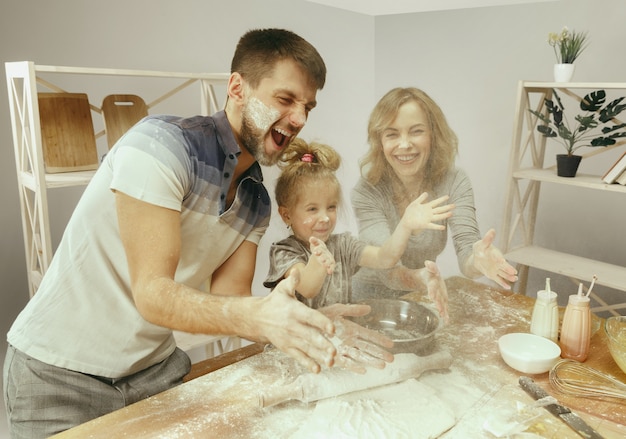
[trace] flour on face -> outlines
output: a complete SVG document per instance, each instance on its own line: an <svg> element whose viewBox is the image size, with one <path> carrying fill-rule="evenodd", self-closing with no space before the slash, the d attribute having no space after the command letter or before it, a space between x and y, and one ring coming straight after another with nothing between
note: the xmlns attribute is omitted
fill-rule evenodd
<svg viewBox="0 0 626 439"><path fill-rule="evenodd" d="M266 166L272 166L279 160L279 151L277 150L272 154L265 151L265 142L273 124L279 119L280 113L275 109L267 106L257 98L251 97L246 103L242 112L242 124L240 132L240 138L243 145L260 164Z"/></svg>
<svg viewBox="0 0 626 439"><path fill-rule="evenodd" d="M247 109L249 118L256 126L260 130L267 132L270 128L280 117L280 113L277 109L269 107L256 97L251 97L248 103Z"/></svg>

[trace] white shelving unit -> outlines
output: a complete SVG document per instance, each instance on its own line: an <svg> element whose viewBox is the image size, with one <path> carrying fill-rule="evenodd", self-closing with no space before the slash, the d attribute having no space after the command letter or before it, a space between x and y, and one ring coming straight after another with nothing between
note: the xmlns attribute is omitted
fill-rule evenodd
<svg viewBox="0 0 626 439"><path fill-rule="evenodd" d="M223 107L218 104L215 86L220 86L225 90L229 73L189 73L38 65L33 62L24 61L5 63L18 184L30 296L35 294L43 276L49 265L53 255L48 204L48 191L57 188L87 185L96 171L86 171L55 173L46 173L43 151L38 101L38 92L66 93L65 88L56 84L70 78L81 78L78 87L91 83L101 88L105 78L125 77L138 79L144 82L153 81L152 87L159 89L159 95L146 105L149 109L186 91L193 85L199 88L199 114L210 115ZM214 352L214 343L218 353L241 346L238 338L190 336L178 334L185 351L206 344L208 356ZM90 107L94 116L94 127L102 118L102 111L99 105L92 104L90 95ZM96 140L106 135L106 129L94 130ZM119 90L108 90L107 93L114 94Z"/></svg>
<svg viewBox="0 0 626 439"><path fill-rule="evenodd" d="M626 83L556 83L520 81L518 89L513 139L510 161L507 198L505 206L504 223L502 236L505 241L502 249L507 259L518 264L520 274L519 291L524 293L527 285L528 268L532 267L566 276L577 284L582 280L588 282L595 273L598 277L597 284L626 292L626 267L607 263L545 248L534 242L534 234L541 187L544 183L561 185L589 190L607 191L626 195L626 187L618 184L605 184L599 176L579 174L573 178L557 177L555 166L545 166L546 139L535 128L542 122L528 110L544 111L544 99L552 99L553 89L557 90L562 99L566 98L580 102L583 96L593 90L603 89L608 91L622 89L626 92ZM592 291L591 296L601 305L591 308L595 311L608 311L617 315L616 309L626 308L626 303L609 305L600 297ZM581 154L584 158L603 153L625 143L621 142L613 146L605 148L586 148L592 152Z"/></svg>

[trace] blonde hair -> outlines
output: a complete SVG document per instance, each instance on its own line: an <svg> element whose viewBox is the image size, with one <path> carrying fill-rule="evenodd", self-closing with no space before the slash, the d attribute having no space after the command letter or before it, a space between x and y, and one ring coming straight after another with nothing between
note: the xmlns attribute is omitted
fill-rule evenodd
<svg viewBox="0 0 626 439"><path fill-rule="evenodd" d="M441 182L448 170L454 165L454 161L458 151L458 138L447 122L444 113L434 100L423 91L416 88L394 88L385 94L375 106L370 116L368 124L368 142L370 147L367 153L360 162L361 173L371 184L376 185L383 180L391 180L396 198L402 199L406 198L403 187L384 155L382 145L382 133L396 117L401 106L409 102L416 102L425 113L431 134L431 151L425 170L423 190L429 190Z"/></svg>
<svg viewBox="0 0 626 439"><path fill-rule="evenodd" d="M335 185L340 197L341 193L339 182L335 173L341 164L341 157L333 148L327 145L313 142L309 144L302 139L296 138L282 155L278 166L282 171L276 183L275 192L275 200L279 206L290 208L296 204L299 198L302 187L306 184L306 180L326 180Z"/></svg>

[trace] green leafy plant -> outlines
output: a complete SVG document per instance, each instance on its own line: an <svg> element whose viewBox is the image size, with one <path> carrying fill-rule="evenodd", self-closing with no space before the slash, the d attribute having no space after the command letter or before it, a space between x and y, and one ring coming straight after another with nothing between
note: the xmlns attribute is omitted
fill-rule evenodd
<svg viewBox="0 0 626 439"><path fill-rule="evenodd" d="M603 147L614 145L617 139L626 137L626 123L609 123L626 108L626 104L621 104L625 97L618 97L606 105L606 90L599 90L588 93L580 102L580 108L584 113L575 116L576 125L571 126L565 116L565 109L557 92L553 88L554 100L548 99L543 100L547 114L530 109L528 110L544 123L537 126L537 131L545 137L552 138L558 138L566 149L568 155L572 155L578 149L582 147Z"/></svg>
<svg viewBox="0 0 626 439"><path fill-rule="evenodd" d="M553 48L558 64L572 64L587 46L587 33L572 31L570 32L567 27L563 27L560 33L549 33L548 42Z"/></svg>

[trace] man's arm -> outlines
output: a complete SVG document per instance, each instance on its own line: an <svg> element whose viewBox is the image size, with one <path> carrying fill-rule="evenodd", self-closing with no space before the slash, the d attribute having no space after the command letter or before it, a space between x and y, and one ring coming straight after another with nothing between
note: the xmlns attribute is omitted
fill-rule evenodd
<svg viewBox="0 0 626 439"><path fill-rule="evenodd" d="M256 263L257 245L249 241L244 241L238 248L212 275L210 290L211 294L234 296L251 296L251 290Z"/></svg>
<svg viewBox="0 0 626 439"><path fill-rule="evenodd" d="M145 319L155 324L177 330L194 333L238 335L248 339L272 344L295 358L304 366L313 371L320 371L320 365L329 366L333 364L336 351L332 344L323 334L334 334L334 326L329 318L297 301L293 296L297 280L291 278L284 281L270 294L264 297L231 297L205 293L176 282L174 278L180 255L181 244L179 212L150 204L118 192L116 196L117 210L121 238L126 252L130 274L132 294L139 311ZM225 278L239 257L243 257L251 248L247 246L233 260L228 262L217 281L226 286Z"/></svg>

